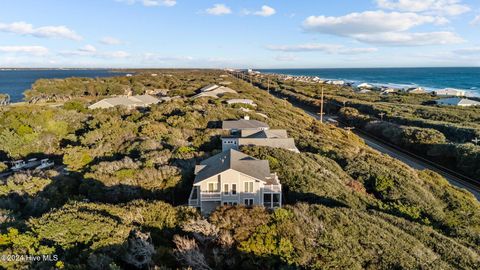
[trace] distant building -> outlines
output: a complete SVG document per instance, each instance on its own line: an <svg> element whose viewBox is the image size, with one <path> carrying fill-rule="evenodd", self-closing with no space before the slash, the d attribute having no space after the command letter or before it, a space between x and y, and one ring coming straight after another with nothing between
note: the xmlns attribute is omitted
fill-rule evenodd
<svg viewBox="0 0 480 270"><path fill-rule="evenodd" d="M249 99L229 99L231 100L227 100L226 103L230 105L235 104L244 104L252 106L258 106L254 103L255 102Z"/></svg>
<svg viewBox="0 0 480 270"><path fill-rule="evenodd" d="M193 98L195 99L203 97L218 98L228 93L234 94L238 93L234 90L230 88L224 86L220 86L213 84L204 87L199 90L200 93L192 97Z"/></svg>
<svg viewBox="0 0 480 270"><path fill-rule="evenodd" d="M252 120L247 116L246 115L244 119L236 120L223 121L222 124L222 128L223 130L227 130L231 132L239 132L243 130L257 130L259 131L264 130L268 130L269 128L268 124L265 123L260 121L254 120Z"/></svg>
<svg viewBox="0 0 480 270"><path fill-rule="evenodd" d="M455 97L456 98L448 98L436 100L436 103L440 105L457 106L467 107L472 106L480 106L480 102L468 99Z"/></svg>
<svg viewBox="0 0 480 270"><path fill-rule="evenodd" d="M435 91L435 94L439 96L451 96L462 97L466 96L466 91L462 90L455 89L451 88L445 88L447 89L439 90Z"/></svg>
<svg viewBox="0 0 480 270"><path fill-rule="evenodd" d="M128 108L147 107L153 104L156 104L160 102L160 100L152 96L148 95L139 95L137 96L123 96L104 99L98 102L93 104L88 107L90 109L102 109L111 108L117 106L124 106Z"/></svg>
<svg viewBox="0 0 480 270"><path fill-rule="evenodd" d="M373 85L366 83L362 83L363 84L359 84L357 87L357 88L362 89L373 89L374 87Z"/></svg>
<svg viewBox="0 0 480 270"><path fill-rule="evenodd" d="M0 106L5 106L10 104L10 96L7 94L0 94Z"/></svg>
<svg viewBox="0 0 480 270"><path fill-rule="evenodd" d="M282 195L282 187L276 174L270 171L269 162L266 160L259 160L238 151L232 149L216 155L203 161L195 167L195 177L192 190L189 197L189 206L194 207L200 210L202 214L208 214L215 210L218 206L225 205L243 205L247 206L262 205L268 208L274 208L281 207Z"/></svg>
<svg viewBox="0 0 480 270"><path fill-rule="evenodd" d="M428 92L423 88L421 87L412 87L414 88L410 88L406 89L406 92L412 94L424 94Z"/></svg>

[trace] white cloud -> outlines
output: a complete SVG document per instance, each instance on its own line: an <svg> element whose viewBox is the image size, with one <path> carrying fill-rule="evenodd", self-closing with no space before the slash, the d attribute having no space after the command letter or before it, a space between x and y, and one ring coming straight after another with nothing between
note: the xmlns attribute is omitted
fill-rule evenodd
<svg viewBox="0 0 480 270"><path fill-rule="evenodd" d="M480 15L478 15L469 23L472 25L479 25L480 23Z"/></svg>
<svg viewBox="0 0 480 270"><path fill-rule="evenodd" d="M206 9L206 13L208 14L217 16L231 14L232 12L232 10L230 8L223 4L215 4L213 7Z"/></svg>
<svg viewBox="0 0 480 270"><path fill-rule="evenodd" d="M42 46L0 46L0 52L5 53L13 53L17 54L17 53L33 55L39 56L41 55L45 55L48 53L48 49Z"/></svg>
<svg viewBox="0 0 480 270"><path fill-rule="evenodd" d="M94 57L111 59L116 58L126 58L130 56L131 55L124 51L98 51L94 46L90 45L85 45L85 46L75 50L66 51L62 51L58 54L65 57L75 56L86 57Z"/></svg>
<svg viewBox="0 0 480 270"><path fill-rule="evenodd" d="M307 31L318 32L340 35L347 35L363 33L380 33L394 31L404 31L416 26L429 23L441 24L447 22L443 19L437 17L420 15L412 13L386 12L382 11L367 11L360 13L351 13L340 17L310 16L304 21L303 26Z"/></svg>
<svg viewBox="0 0 480 270"><path fill-rule="evenodd" d="M269 6L266 5L262 6L260 10L255 11L247 10L249 9L244 9L242 12L243 15L251 15L267 17L271 16L275 14L276 14L276 10Z"/></svg>
<svg viewBox="0 0 480 270"><path fill-rule="evenodd" d="M430 32L420 33L398 32L387 32L374 35L357 35L355 38L360 41L368 43L379 44L389 46L415 46L438 45L455 44L464 42L464 40L456 34L452 32Z"/></svg>
<svg viewBox="0 0 480 270"><path fill-rule="evenodd" d="M79 51L90 53L93 53L97 51L97 49L92 45L85 45L84 47L79 49Z"/></svg>
<svg viewBox="0 0 480 270"><path fill-rule="evenodd" d="M283 45L279 46L273 45L266 47L270 50L276 51L291 52L312 52L316 51L323 52L330 54L343 54L348 55L370 53L378 51L378 48L350 48L342 45L332 44L323 44L316 43L312 44L290 45Z"/></svg>
<svg viewBox="0 0 480 270"><path fill-rule="evenodd" d="M298 59L299 58L291 54L286 54L284 55L279 55L275 57L276 62L277 61L290 62L297 61Z"/></svg>
<svg viewBox="0 0 480 270"><path fill-rule="evenodd" d="M105 37L103 37L100 41L100 43L107 45L121 45L123 42L119 39L113 37L107 36Z"/></svg>
<svg viewBox="0 0 480 270"><path fill-rule="evenodd" d="M269 6L265 5L260 9L262 10L254 12L254 15L266 17L271 16L275 14L276 14L276 10Z"/></svg>
<svg viewBox="0 0 480 270"><path fill-rule="evenodd" d="M4 23L0 23L0 31L5 32L13 33L23 35L30 35L43 38L62 38L74 40L82 40L82 37L70 29L65 26L45 26L36 28L31 24L24 22L15 22L8 24Z"/></svg>
<svg viewBox="0 0 480 270"><path fill-rule="evenodd" d="M177 4L176 0L115 0L118 2L123 2L132 5L137 3L141 3L144 6L149 7L162 6L171 7L176 5Z"/></svg>
<svg viewBox="0 0 480 270"><path fill-rule="evenodd" d="M442 17L423 15L410 12L406 13L377 11L366 11L361 13L353 13L338 17L315 16L311 16L306 19L303 24L303 28L309 32L323 33L345 37L349 37L362 42L386 45L408 46L437 45L457 43L464 41L458 35L452 32L441 31L437 32L412 33L407 31L417 26L429 24L441 25L449 21Z"/></svg>
<svg viewBox="0 0 480 270"><path fill-rule="evenodd" d="M471 10L469 6L462 3L462 0L376 0L379 7L384 9L404 11L413 12L422 12L446 16L454 16L462 14Z"/></svg>

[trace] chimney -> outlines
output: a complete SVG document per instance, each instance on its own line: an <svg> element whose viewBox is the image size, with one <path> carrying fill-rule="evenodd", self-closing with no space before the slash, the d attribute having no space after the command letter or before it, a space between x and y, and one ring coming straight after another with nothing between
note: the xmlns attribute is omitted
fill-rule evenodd
<svg viewBox="0 0 480 270"><path fill-rule="evenodd" d="M245 115L244 118L244 120L250 120L250 117L247 115Z"/></svg>

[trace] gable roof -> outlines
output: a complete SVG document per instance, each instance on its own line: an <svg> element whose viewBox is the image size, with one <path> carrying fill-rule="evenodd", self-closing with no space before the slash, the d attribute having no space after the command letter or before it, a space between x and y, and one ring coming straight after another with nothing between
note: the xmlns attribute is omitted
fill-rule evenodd
<svg viewBox="0 0 480 270"><path fill-rule="evenodd" d="M230 169L234 170L262 181L267 182L272 176L269 165L268 160L259 160L231 148L230 150L220 153L201 162L195 169L196 176L194 182L196 184L204 180Z"/></svg>
<svg viewBox="0 0 480 270"><path fill-rule="evenodd" d="M257 120L251 120L242 119L238 120L234 120L224 121L222 123L222 129L228 130L237 129L235 130L250 129L255 129L259 130L263 129L267 129L269 128L268 124L265 123Z"/></svg>
<svg viewBox="0 0 480 270"><path fill-rule="evenodd" d="M234 90L230 88L222 86L218 87L213 89L214 90L202 91L198 94L193 96L192 98L208 97L217 98L227 93L237 94L237 91Z"/></svg>
<svg viewBox="0 0 480 270"><path fill-rule="evenodd" d="M255 130L242 130L241 133L241 137L244 138L266 138L270 139L279 138L284 138L282 139L288 138L288 135L286 130L280 129L270 129L268 130L263 130L259 131Z"/></svg>
<svg viewBox="0 0 480 270"><path fill-rule="evenodd" d="M219 86L215 84L210 84L206 86L205 86L200 89L200 92L206 92L214 90L220 87L221 86Z"/></svg>
<svg viewBox="0 0 480 270"><path fill-rule="evenodd" d="M93 104L88 107L89 109L104 108L109 108L117 106L144 106L158 103L161 101L156 98L152 96L148 95L140 95L138 96L123 96L103 99Z"/></svg>

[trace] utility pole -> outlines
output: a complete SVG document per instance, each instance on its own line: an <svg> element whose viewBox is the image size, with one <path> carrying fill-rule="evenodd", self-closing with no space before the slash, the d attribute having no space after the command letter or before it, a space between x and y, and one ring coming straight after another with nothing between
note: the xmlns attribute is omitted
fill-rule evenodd
<svg viewBox="0 0 480 270"><path fill-rule="evenodd" d="M479 141L480 143L480 138L476 138L471 141L475 143L475 145L478 145Z"/></svg>
<svg viewBox="0 0 480 270"><path fill-rule="evenodd" d="M383 118L385 114L386 113L381 112L383 113L379 113L380 118L381 116L381 120L383 123Z"/></svg>
<svg viewBox="0 0 480 270"><path fill-rule="evenodd" d="M269 94L270 82L270 78L267 74L267 91Z"/></svg>
<svg viewBox="0 0 480 270"><path fill-rule="evenodd" d="M325 88L321 87L321 96L320 113L320 122L323 123L324 107L324 89Z"/></svg>

